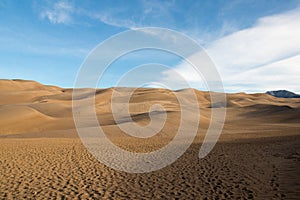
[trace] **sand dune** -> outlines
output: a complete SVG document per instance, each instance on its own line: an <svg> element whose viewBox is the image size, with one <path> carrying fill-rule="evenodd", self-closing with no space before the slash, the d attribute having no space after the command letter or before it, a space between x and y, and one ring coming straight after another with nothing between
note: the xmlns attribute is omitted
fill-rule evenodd
<svg viewBox="0 0 300 200"><path fill-rule="evenodd" d="M278 98L265 94L250 94L240 93L227 95L227 113L225 126L219 141L209 156L200 161L198 157L198 152L210 122L212 108L217 109L224 105L218 104L212 105L209 92L205 92L192 89L173 91L162 89L152 89L140 88L136 89L130 99L129 110L132 118L125 117L120 110L120 123L137 123L142 126L147 126L150 122L150 116L160 118L163 112L157 110L150 110L153 105L158 104L163 107L167 115L165 126L157 135L146 139L130 137L121 130L112 115L111 102L112 95L116 93L115 104L122 106L126 97L130 96L131 88L124 88L94 89L75 89L79 92L74 98L82 115L88 115L81 107L95 94L95 109L99 122L108 137L117 145L127 150L135 152L146 152L159 149L171 141L178 128L180 120L180 106L176 95L181 94L185 105L199 104L200 116L200 124L198 134L188 151L175 163L159 171L143 174L130 174L116 171L105 166L93 158L84 147L78 137L75 127L72 110L72 99L73 89L66 89L53 86L45 86L34 81L14 80L0 80L0 185L0 198L64 198L143 199L212 199L246 198L275 199L300 197L298 184L300 172L297 168L300 163L299 141L300 137L300 99L286 99ZM190 91L194 91L197 97L197 103L187 95ZM92 126L87 117L84 127ZM185 120L190 121L188 116Z"/></svg>

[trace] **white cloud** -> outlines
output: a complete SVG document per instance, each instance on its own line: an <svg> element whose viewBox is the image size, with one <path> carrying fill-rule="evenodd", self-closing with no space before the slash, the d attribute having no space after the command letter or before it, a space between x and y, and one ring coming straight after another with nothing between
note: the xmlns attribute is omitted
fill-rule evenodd
<svg viewBox="0 0 300 200"><path fill-rule="evenodd" d="M300 93L300 86L299 88L300 82L300 54L295 56L265 65L261 67L242 72L238 74L228 77L225 81L225 85L227 82L227 89L233 91L241 91L246 90L250 92L263 92L267 90L288 89L298 93ZM241 83L241 85L230 85L233 83Z"/></svg>
<svg viewBox="0 0 300 200"><path fill-rule="evenodd" d="M72 20L71 15L74 11L74 10L73 6L69 3L64 1L60 1L56 3L55 3L51 9L46 9L41 12L41 17L43 18L47 18L51 23L56 24L67 24L71 22Z"/></svg>
<svg viewBox="0 0 300 200"><path fill-rule="evenodd" d="M283 89L289 89L296 92L300 92L300 27L300 9L298 9L281 14L260 18L252 28L241 30L215 41L211 43L206 50L215 63L223 79L226 91L231 91L261 92L266 90ZM186 80L192 83L197 83L201 79L197 79L196 75L191 70L191 66L181 63L175 67L175 70L180 72ZM161 80L168 79L173 79L169 72L165 72L165 77Z"/></svg>
<svg viewBox="0 0 300 200"><path fill-rule="evenodd" d="M236 32L226 37L220 39L212 43L207 50L208 52L219 67L221 71L238 72L270 63L300 53L300 8L286 13L266 17L259 19L254 27Z"/></svg>
<svg viewBox="0 0 300 200"><path fill-rule="evenodd" d="M183 61L174 68L172 69L166 70L162 72L162 77L161 82L173 89L178 89L191 87L204 89L205 87L205 81L202 76L201 72L197 71L190 63L192 63L199 67L202 66L209 66L209 62L208 64L206 57L207 58L203 53L204 52L197 52L199 53L193 55L188 58L187 58L189 62L185 61Z"/></svg>

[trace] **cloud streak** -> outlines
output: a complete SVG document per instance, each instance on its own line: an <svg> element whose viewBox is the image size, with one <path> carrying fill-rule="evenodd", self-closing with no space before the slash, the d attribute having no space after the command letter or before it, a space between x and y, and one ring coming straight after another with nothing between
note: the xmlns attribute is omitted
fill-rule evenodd
<svg viewBox="0 0 300 200"><path fill-rule="evenodd" d="M235 32L234 33L215 41L210 45L206 49L208 53L215 63L220 73L225 85L225 90L229 92L238 91L248 91L248 92L272 90L277 89L291 89L296 92L300 92L300 73L299 69L300 63L300 8L281 14L260 18L253 27ZM200 79L195 78L194 71L188 64L180 63L174 69L181 72L188 81L195 85L201 83ZM161 79L172 78L169 74L172 72L165 72L165 77Z"/></svg>
<svg viewBox="0 0 300 200"><path fill-rule="evenodd" d="M98 20L103 23L107 25L113 26L116 27L131 29L135 29L141 26L132 20L126 19L121 19L112 17L109 13L94 13L92 14L88 14L88 16L94 19Z"/></svg>
<svg viewBox="0 0 300 200"><path fill-rule="evenodd" d="M225 70L231 72L237 72L262 66L300 53L300 9L298 9L285 13L262 18L258 20L255 26L251 28L238 31L226 37L220 39L209 45L207 50L218 66L224 71Z"/></svg>

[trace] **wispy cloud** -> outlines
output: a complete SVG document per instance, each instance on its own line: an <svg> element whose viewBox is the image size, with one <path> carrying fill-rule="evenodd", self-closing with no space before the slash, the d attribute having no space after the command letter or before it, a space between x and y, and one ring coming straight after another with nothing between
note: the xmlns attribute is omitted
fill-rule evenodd
<svg viewBox="0 0 300 200"><path fill-rule="evenodd" d="M254 26L250 28L238 31L217 40L207 47L207 51L216 64L224 81L226 91L264 91L269 89L284 88L293 90L299 92L300 78L300 73L299 69L300 63L300 8L281 14L260 18ZM187 64L181 63L175 67L175 70L180 71L186 80L194 84L201 81L195 77L195 71ZM166 71L162 80L167 78L172 80L171 72Z"/></svg>
<svg viewBox="0 0 300 200"><path fill-rule="evenodd" d="M93 12L85 11L84 13L88 16L108 25L122 28L133 29L150 26L157 26L161 25L165 22L172 23L173 20L170 14L170 11L174 5L174 1L164 1L164 2L153 0L155 1L144 0L139 2L140 3L138 12L131 12L131 7L117 8L112 9L108 10L100 10L97 12ZM130 17L128 17L128 13L130 13Z"/></svg>
<svg viewBox="0 0 300 200"><path fill-rule="evenodd" d="M111 26L123 28L134 29L140 26L142 26L141 25L132 20L128 19L117 18L112 16L110 13L106 13L102 12L104 13L92 13L88 14L88 16L94 19L96 19L103 23Z"/></svg>
<svg viewBox="0 0 300 200"><path fill-rule="evenodd" d="M71 14L74 12L74 8L73 5L65 1L60 1L55 3L54 4L51 8L49 8L42 10L41 15L42 18L44 18L48 19L51 23L56 24L67 24L73 21L72 20Z"/></svg>

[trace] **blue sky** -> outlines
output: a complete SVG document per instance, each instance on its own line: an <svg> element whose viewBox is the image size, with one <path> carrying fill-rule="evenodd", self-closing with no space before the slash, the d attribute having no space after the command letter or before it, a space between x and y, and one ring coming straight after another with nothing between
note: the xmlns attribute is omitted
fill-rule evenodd
<svg viewBox="0 0 300 200"><path fill-rule="evenodd" d="M15 78L36 80L45 84L57 85L63 87L72 87L78 70L89 52L100 43L117 33L127 30L152 26L172 29L186 34L195 40L206 49L219 70L227 92L262 92L266 90L281 89L289 89L295 92L300 92L300 43L299 38L300 28L300 1L253 0L229 1L216 0L198 1L142 1L68 1L64 0L52 1L32 1L0 0L0 78L6 79ZM121 75L136 65L154 61L165 64L182 72L188 74L188 69L175 58L161 53L149 52L146 57L138 54L115 63L100 86L105 87L113 86ZM194 86L197 87L197 81L191 80L195 82Z"/></svg>

